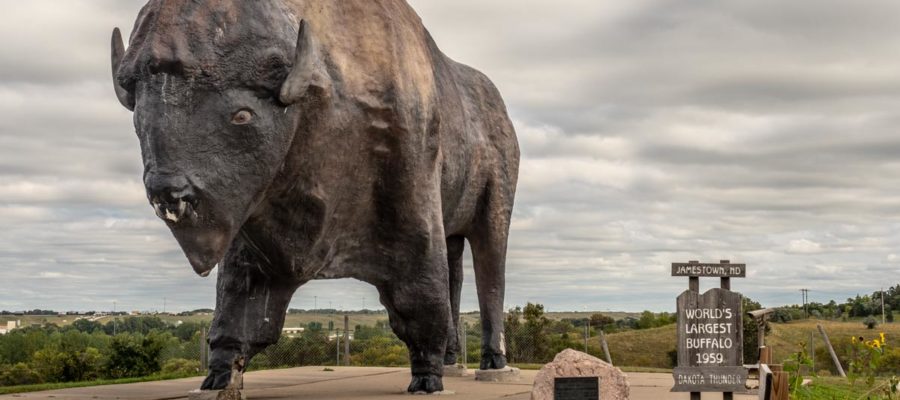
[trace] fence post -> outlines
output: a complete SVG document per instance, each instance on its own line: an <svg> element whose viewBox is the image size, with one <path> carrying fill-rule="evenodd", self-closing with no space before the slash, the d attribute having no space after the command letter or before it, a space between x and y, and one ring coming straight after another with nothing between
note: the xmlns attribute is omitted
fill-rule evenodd
<svg viewBox="0 0 900 400"><path fill-rule="evenodd" d="M836 368L841 376L842 377L846 378L845 372L832 346L827 334L821 324L817 324L817 328L820 333L823 337L823 339L829 351Z"/></svg>
<svg viewBox="0 0 900 400"><path fill-rule="evenodd" d="M344 344L345 348L344 355L344 366L350 366L350 339L349 334L350 336L349 325L349 316L345 314L344 319Z"/></svg>
<svg viewBox="0 0 900 400"><path fill-rule="evenodd" d="M461 335L463 359L463 365L467 365L467 332L468 324L466 321L463 326L463 329Z"/></svg>
<svg viewBox="0 0 900 400"><path fill-rule="evenodd" d="M206 372L208 369L208 359L207 352L208 348L207 343L207 334L206 329L201 322L200 335L200 341L199 345L200 355L200 366L201 372Z"/></svg>
<svg viewBox="0 0 900 400"><path fill-rule="evenodd" d="M602 329L601 331L600 329L600 335L602 348L606 357L607 361L610 365L613 365L610 354L605 334Z"/></svg>
<svg viewBox="0 0 900 400"><path fill-rule="evenodd" d="M586 318L585 323L584 344L584 351L587 355L588 353L588 342L590 334L590 320Z"/></svg>
<svg viewBox="0 0 900 400"><path fill-rule="evenodd" d="M816 373L815 364L815 354L814 339L814 335L812 331L809 332L810 344L810 351L811 369L812 369L811 373L814 374Z"/></svg>

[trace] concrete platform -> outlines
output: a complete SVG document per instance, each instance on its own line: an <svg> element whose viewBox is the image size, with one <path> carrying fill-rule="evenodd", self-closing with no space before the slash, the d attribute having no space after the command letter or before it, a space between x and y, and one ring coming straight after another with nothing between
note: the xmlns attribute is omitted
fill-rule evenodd
<svg viewBox="0 0 900 400"><path fill-rule="evenodd" d="M252 372L246 374L244 378L246 396L250 400L301 399L341 399L350 400L379 399L409 400L428 397L411 396L405 392L410 376L409 370L404 368L334 367L335 371L323 371L323 367L303 367L290 369ZM187 399L189 391L198 388L203 379L198 377L185 379L155 382L90 387L0 396L0 399L27 399L166 400L178 400ZM481 400L495 399L514 400L528 400L536 370L522 370L520 382L476 382L473 377L444 377L444 388L456 394L436 397L440 399ZM689 394L668 392L674 383L670 374L628 373L633 400L689 399ZM721 394L706 394L702 397L709 400L721 399ZM755 396L736 395L735 400L755 400Z"/></svg>

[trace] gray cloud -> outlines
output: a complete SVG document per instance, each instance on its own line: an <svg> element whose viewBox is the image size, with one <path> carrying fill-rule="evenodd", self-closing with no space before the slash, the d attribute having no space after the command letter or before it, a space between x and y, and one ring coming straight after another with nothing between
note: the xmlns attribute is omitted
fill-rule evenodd
<svg viewBox="0 0 900 400"><path fill-rule="evenodd" d="M769 305L798 301L797 288L811 287L813 300L839 299L874 290L900 276L900 141L895 133L900 119L900 29L894 20L900 5L887 1L846 2L634 1L630 2L411 0L445 54L484 71L501 89L516 125L524 155L508 257L508 305L539 301L552 310L583 309L670 310L684 282L666 275L671 261L730 259L749 263L749 278L734 283L735 288ZM167 229L155 219L143 195L139 150L128 113L116 103L109 80L109 33L114 25L129 31L142 1L59 1L41 0L8 4L0 21L0 47L0 155L0 308L101 309L116 303L120 309L161 309L164 298L170 310L212 306L215 281L194 276ZM377 292L356 281L320 281L302 287L291 306L356 308L376 305ZM469 267L464 290L464 310L477 308Z"/></svg>

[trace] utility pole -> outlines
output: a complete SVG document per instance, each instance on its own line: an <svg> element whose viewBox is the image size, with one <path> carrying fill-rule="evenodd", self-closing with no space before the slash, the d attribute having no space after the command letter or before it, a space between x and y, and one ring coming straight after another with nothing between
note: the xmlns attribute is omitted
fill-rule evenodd
<svg viewBox="0 0 900 400"><path fill-rule="evenodd" d="M881 298L882 318L882 325L886 324L885 323L885 314L884 295L884 290L882 286L881 291Z"/></svg>
<svg viewBox="0 0 900 400"><path fill-rule="evenodd" d="M807 305L808 299L808 295L809 289L804 288L799 290L802 292L803 305L807 320L808 318L809 320L809 313Z"/></svg>
<svg viewBox="0 0 900 400"><path fill-rule="evenodd" d="M113 301L114 309L113 307L114 329L114 337L117 333L117 324L116 305L116 301Z"/></svg>

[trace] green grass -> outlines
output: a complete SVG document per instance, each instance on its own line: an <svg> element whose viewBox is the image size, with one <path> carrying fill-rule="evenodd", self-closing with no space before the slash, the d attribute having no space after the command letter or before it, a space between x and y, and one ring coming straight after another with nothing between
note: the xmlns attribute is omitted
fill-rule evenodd
<svg viewBox="0 0 900 400"><path fill-rule="evenodd" d="M57 383L51 383L30 385L12 386L0 386L0 395L41 391L75 388L108 385L136 383L187 378L201 375L168 374L158 374L145 377L133 378L111 379L104 379L92 381Z"/></svg>
<svg viewBox="0 0 900 400"><path fill-rule="evenodd" d="M668 369L671 363L667 352L676 348L676 337L675 324L662 327L642 330L632 330L606 335L610 353L614 365L641 368ZM591 345L600 348L600 337L592 337L589 341Z"/></svg>
<svg viewBox="0 0 900 400"><path fill-rule="evenodd" d="M878 397L887 386L887 382L883 381L877 382L874 390L865 386L858 382L856 385L850 385L846 379L830 377L828 378L821 377L814 378L812 383L808 386L800 388L792 399L797 400L844 400L867 399L871 400L886 399L888 397Z"/></svg>

